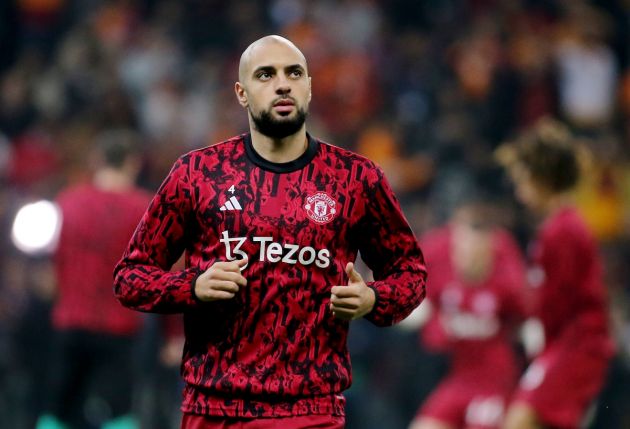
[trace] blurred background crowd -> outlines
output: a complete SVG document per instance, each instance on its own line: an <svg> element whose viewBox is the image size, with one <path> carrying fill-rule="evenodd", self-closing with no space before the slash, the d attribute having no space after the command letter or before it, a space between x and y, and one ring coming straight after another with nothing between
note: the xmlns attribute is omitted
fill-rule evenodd
<svg viewBox="0 0 630 429"><path fill-rule="evenodd" d="M553 116L564 119L592 150L586 176L577 193L578 204L601 245L618 353L592 427L611 429L630 427L630 218L630 2L626 0L230 0L2 0L0 6L0 233L4 238L0 245L0 428L29 429L42 407L42 380L46 378L51 306L55 296L48 255L20 253L8 238L17 209L38 199L53 199L63 186L84 181L91 175L89 156L96 135L110 129L131 129L142 136L143 164L139 184L153 193L178 155L248 130L247 117L232 93L241 51L252 41L265 34L282 34L305 52L313 82L313 98L307 129L317 137L368 156L384 168L417 235L445 221L461 196L480 191L492 196L502 209L501 219L525 247L532 230L523 208L514 202L512 191L492 156L493 148L542 117ZM441 373L445 361L424 351L415 329L377 329L364 322L353 323L350 344L354 367L354 384L348 393L348 428L405 428ZM138 366L134 408L144 428L177 428L179 403L178 356L164 336L158 316L145 316L135 356ZM97 399L86 406L87 420L100 412Z"/></svg>

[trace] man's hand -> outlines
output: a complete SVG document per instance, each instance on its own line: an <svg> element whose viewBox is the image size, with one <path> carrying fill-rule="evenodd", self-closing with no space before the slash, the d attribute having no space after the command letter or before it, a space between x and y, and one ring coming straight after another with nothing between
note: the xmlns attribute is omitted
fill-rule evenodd
<svg viewBox="0 0 630 429"><path fill-rule="evenodd" d="M241 288L247 285L247 281L241 273L240 269L247 264L247 258L235 261L222 261L216 262L207 270L198 277L194 285L194 293L199 300L207 302L232 299Z"/></svg>
<svg viewBox="0 0 630 429"><path fill-rule="evenodd" d="M346 266L346 270L349 280L347 286L333 286L331 292L331 303L330 307L335 316L340 319L347 320L352 320L360 318L369 313L372 309L376 299L374 291L366 285L360 274L354 268L354 264L350 261Z"/></svg>

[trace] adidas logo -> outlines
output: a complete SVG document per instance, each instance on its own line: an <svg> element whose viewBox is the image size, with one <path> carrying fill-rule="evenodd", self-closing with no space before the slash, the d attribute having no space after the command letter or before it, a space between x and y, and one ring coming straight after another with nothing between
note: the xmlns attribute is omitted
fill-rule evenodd
<svg viewBox="0 0 630 429"><path fill-rule="evenodd" d="M235 196L233 196L220 207L220 211L227 211L242 210L242 207L238 201Z"/></svg>

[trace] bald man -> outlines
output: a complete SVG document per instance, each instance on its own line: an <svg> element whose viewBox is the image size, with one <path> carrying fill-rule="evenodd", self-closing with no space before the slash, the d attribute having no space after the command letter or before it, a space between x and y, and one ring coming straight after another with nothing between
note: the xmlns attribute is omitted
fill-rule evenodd
<svg viewBox="0 0 630 429"><path fill-rule="evenodd" d="M305 57L292 42L279 36L267 36L252 43L242 54L235 90L236 98L248 113L250 131L212 146L190 152L179 158L153 199L115 271L115 295L124 306L141 311L184 314L186 341L183 354L182 373L184 380L182 428L344 428L345 422L343 391L351 385L350 359L346 343L350 321L363 317L379 326L389 326L405 318L424 299L426 271L421 250L380 167L363 157L318 140L306 132L305 122L311 97L311 82ZM365 282L353 266L359 250L376 280ZM186 269L169 270L185 250Z"/></svg>

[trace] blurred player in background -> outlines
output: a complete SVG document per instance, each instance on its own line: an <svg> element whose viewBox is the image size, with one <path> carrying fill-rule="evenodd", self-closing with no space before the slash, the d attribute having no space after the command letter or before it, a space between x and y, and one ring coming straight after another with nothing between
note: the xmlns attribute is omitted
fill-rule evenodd
<svg viewBox="0 0 630 429"><path fill-rule="evenodd" d="M423 404L409 429L490 429L499 427L510 395L517 383L520 367L515 348L516 330L526 313L524 258L514 238L496 223L495 208L482 198L472 198L458 205L447 225L428 232L420 240L431 275L428 281L427 294L431 315L421 331L423 345L430 350L446 353L450 359L450 369L446 376Z"/></svg>
<svg viewBox="0 0 630 429"><path fill-rule="evenodd" d="M515 185L517 198L539 217L539 224L535 241L530 246L532 267L527 277L537 292L536 312L544 327L545 345L542 353L533 360L522 378L507 415L504 429L560 428L571 429L580 427L603 384L609 361L613 354L613 345L609 332L605 287L602 282L602 266L596 243L572 203L570 192L578 182L580 170L578 145L564 124L546 118L522 134L513 142L502 145L497 151L497 159L506 166Z"/></svg>
<svg viewBox="0 0 630 429"><path fill-rule="evenodd" d="M57 290L51 318L55 334L49 377L47 414L38 419L37 429L83 428L85 400L94 395L105 405L103 412L106 420L100 427L104 429L135 429L138 424L130 414L134 379L132 347L141 325L140 314L121 308L112 295L112 269L128 241L150 200L150 195L134 185L140 166L140 150L138 138L133 132L125 130L112 130L102 134L96 139L97 167L91 183L75 185L61 192L57 199L62 218L59 240L54 256Z"/></svg>
<svg viewBox="0 0 630 429"><path fill-rule="evenodd" d="M350 359L347 344L349 321L363 317L380 326L392 325L406 317L423 299L426 273L420 248L381 169L363 157L318 140L306 133L305 120L311 96L311 81L304 56L293 43L279 36L267 36L251 44L242 55L235 90L238 101L247 110L251 132L181 156L152 201L116 270L116 295L124 305L138 310L157 312L183 312L186 338L183 361L184 392L182 428L192 429L237 427L248 428L344 428L345 399L342 394L351 384ZM366 283L353 266L359 251L377 280ZM167 272L185 250L187 269Z"/></svg>

